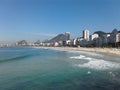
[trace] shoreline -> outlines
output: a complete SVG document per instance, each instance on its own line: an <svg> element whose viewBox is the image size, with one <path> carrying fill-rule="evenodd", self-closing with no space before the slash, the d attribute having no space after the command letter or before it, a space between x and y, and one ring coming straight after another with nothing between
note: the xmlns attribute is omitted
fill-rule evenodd
<svg viewBox="0 0 120 90"><path fill-rule="evenodd" d="M38 47L36 48L50 49L62 51L82 51L89 52L98 53L110 55L115 55L120 56L120 49L114 48L90 48L76 47Z"/></svg>

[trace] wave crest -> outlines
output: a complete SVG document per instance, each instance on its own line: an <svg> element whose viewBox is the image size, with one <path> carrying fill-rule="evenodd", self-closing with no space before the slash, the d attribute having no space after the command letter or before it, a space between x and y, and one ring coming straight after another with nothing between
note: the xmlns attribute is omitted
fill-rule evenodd
<svg viewBox="0 0 120 90"><path fill-rule="evenodd" d="M5 59L1 60L0 59L0 63L5 62L16 60L18 60L30 57L32 55L20 55L22 56L18 56Z"/></svg>
<svg viewBox="0 0 120 90"><path fill-rule="evenodd" d="M96 69L101 70L115 68L120 68L120 64L115 62L105 60L99 59L94 58L85 56L84 55L80 55L80 56L69 57L72 59L78 59L82 61L85 60L89 61L81 64L82 63L78 63L77 66L87 68Z"/></svg>

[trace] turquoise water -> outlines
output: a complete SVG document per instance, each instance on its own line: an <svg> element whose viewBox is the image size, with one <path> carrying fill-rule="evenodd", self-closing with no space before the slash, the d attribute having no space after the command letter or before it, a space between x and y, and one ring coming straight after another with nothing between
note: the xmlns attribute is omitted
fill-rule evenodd
<svg viewBox="0 0 120 90"><path fill-rule="evenodd" d="M53 50L48 49L32 48L0 48L0 90L120 90L120 57L118 56L114 56L91 53L85 52L69 52Z"/></svg>

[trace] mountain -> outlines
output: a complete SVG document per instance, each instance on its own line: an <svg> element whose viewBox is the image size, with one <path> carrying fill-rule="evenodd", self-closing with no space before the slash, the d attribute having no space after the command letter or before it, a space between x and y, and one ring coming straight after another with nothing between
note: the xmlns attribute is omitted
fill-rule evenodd
<svg viewBox="0 0 120 90"><path fill-rule="evenodd" d="M39 39L38 41L37 41L33 44L40 44L41 43Z"/></svg>
<svg viewBox="0 0 120 90"><path fill-rule="evenodd" d="M101 31L97 31L93 33L96 34L98 34L101 38L101 36L107 34L105 32Z"/></svg>
<svg viewBox="0 0 120 90"><path fill-rule="evenodd" d="M51 43L62 41L66 40L65 39L65 35L64 34L60 34L50 40L48 41Z"/></svg>
<svg viewBox="0 0 120 90"><path fill-rule="evenodd" d="M114 34L118 33L118 31L115 27L115 29L113 29L112 33Z"/></svg>

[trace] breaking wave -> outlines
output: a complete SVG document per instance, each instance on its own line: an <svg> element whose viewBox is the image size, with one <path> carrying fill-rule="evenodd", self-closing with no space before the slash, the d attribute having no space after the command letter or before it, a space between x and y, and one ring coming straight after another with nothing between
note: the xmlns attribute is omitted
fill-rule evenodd
<svg viewBox="0 0 120 90"><path fill-rule="evenodd" d="M107 61L101 60L97 60L99 61L95 60L95 61L90 61L87 63L77 65L80 67L86 67L94 69L99 69L100 70L105 69L118 68L120 67L120 64L115 63Z"/></svg>
<svg viewBox="0 0 120 90"><path fill-rule="evenodd" d="M78 56L70 57L71 59L75 59L83 61L84 60L85 60L89 61L81 64L81 63L76 64L77 66L87 68L96 69L101 70L115 68L120 68L120 64L115 62L105 60L101 59L97 59L95 58L89 57L82 55Z"/></svg>
<svg viewBox="0 0 120 90"><path fill-rule="evenodd" d="M94 58L83 56L85 55L81 55L79 56L69 57L72 59L83 59L88 60L92 60Z"/></svg>

